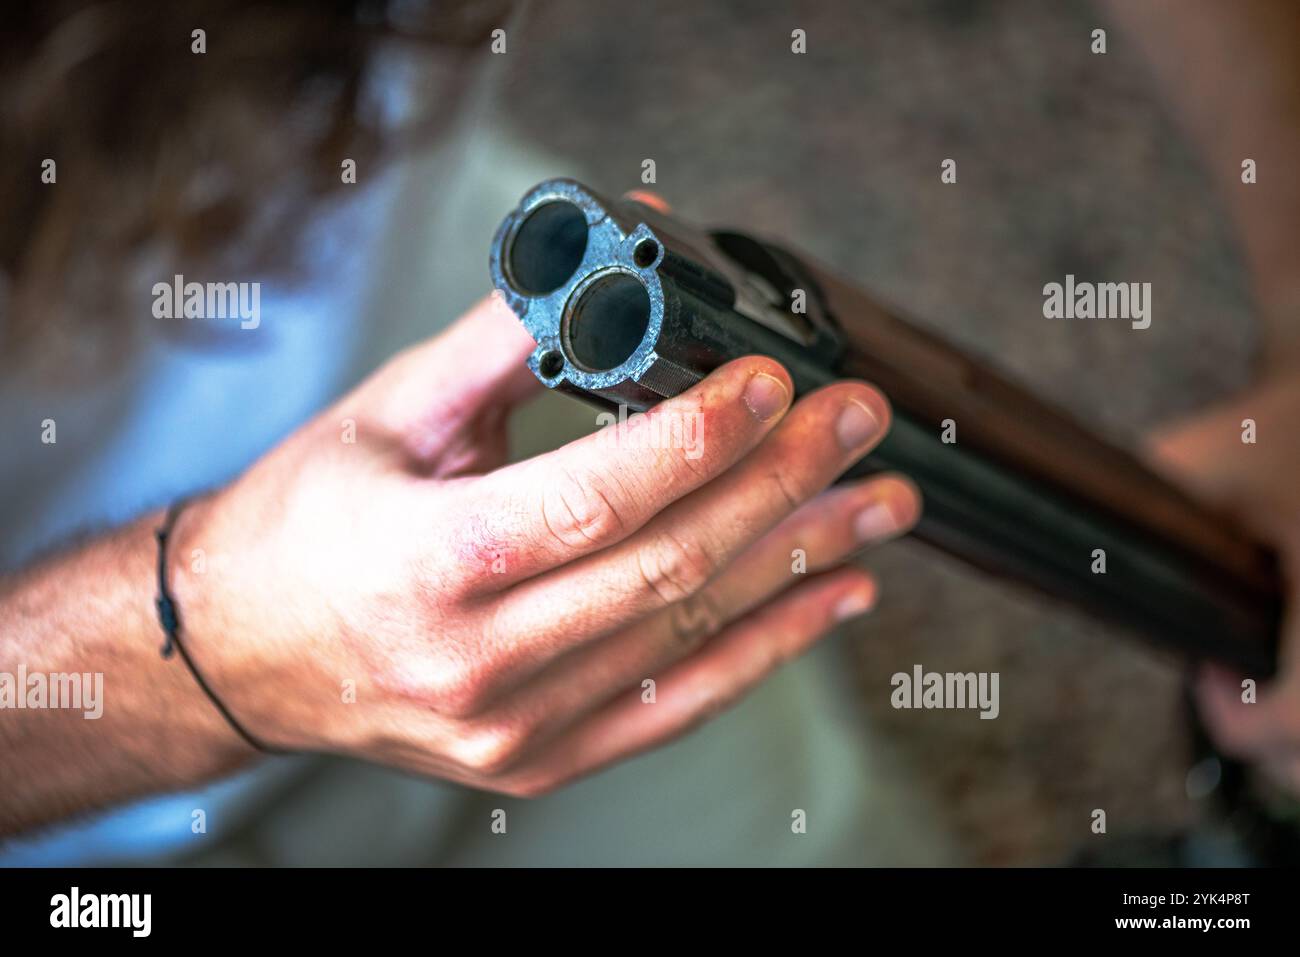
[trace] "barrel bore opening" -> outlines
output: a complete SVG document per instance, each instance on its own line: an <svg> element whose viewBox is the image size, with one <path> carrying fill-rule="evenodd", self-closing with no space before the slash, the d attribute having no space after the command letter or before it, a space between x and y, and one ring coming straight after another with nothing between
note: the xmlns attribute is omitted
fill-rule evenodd
<svg viewBox="0 0 1300 957"><path fill-rule="evenodd" d="M651 303L645 287L638 279L623 273L617 273L598 280L583 292L565 319L564 340L570 359L583 368L598 372L611 370L625 362L635 351L644 337L650 321Z"/></svg>
<svg viewBox="0 0 1300 957"><path fill-rule="evenodd" d="M587 246L588 232L586 218L581 209L569 202L556 200L540 205L520 224L511 242L508 257L508 273L513 285L521 292L532 295L547 295L567 283L581 263Z"/></svg>

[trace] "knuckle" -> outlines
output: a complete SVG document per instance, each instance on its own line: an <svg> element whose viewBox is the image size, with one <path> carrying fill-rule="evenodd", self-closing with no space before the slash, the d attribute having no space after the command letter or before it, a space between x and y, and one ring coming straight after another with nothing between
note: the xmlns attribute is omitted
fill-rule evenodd
<svg viewBox="0 0 1300 957"><path fill-rule="evenodd" d="M485 709L492 698L496 683L492 668L484 663L464 661L445 668L431 690L430 696L433 710L448 717L459 718L468 718L479 714Z"/></svg>
<svg viewBox="0 0 1300 957"><path fill-rule="evenodd" d="M446 531L437 541L446 543L445 548L431 548L423 554L412 573L421 586L422 593L432 604L443 598L458 599L473 593L474 587L490 570L498 559L509 558L510 552L503 530L493 526L493 515L476 502L462 498L453 502L448 511L450 518ZM444 556L449 556L452 560L448 563Z"/></svg>
<svg viewBox="0 0 1300 957"><path fill-rule="evenodd" d="M473 571L481 567L490 567L491 558L476 556L471 560L464 560L464 551L459 569L470 569L469 573L449 572L444 566L444 559L432 548L429 553L417 556L409 560L404 570L405 578L419 623L425 631L435 631L453 614L457 603L472 593L471 585L480 577Z"/></svg>
<svg viewBox="0 0 1300 957"><path fill-rule="evenodd" d="M550 483L542 490L542 520L549 535L560 548L566 551L605 546L619 539L625 530L625 521L616 503L617 495L602 478L590 474L580 478L566 469L555 483Z"/></svg>
<svg viewBox="0 0 1300 957"><path fill-rule="evenodd" d="M563 782L559 779L533 777L510 783L501 790L510 796L526 800L541 798L559 789Z"/></svg>
<svg viewBox="0 0 1300 957"><path fill-rule="evenodd" d="M523 729L508 723L486 724L462 735L453 751L452 758L465 768L480 776L491 777L502 774L517 765L522 759L527 749L529 735Z"/></svg>
<svg viewBox="0 0 1300 957"><path fill-rule="evenodd" d="M717 569L717 563L706 548L697 540L667 532L660 535L656 543L637 551L637 566L645 588L654 594L667 606L675 605L698 593L714 575Z"/></svg>

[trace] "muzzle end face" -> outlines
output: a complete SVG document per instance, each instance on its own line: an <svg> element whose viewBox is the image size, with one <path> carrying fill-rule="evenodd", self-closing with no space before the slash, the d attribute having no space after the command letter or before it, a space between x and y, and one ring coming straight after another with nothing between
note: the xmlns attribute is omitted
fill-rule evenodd
<svg viewBox="0 0 1300 957"><path fill-rule="evenodd" d="M683 374L691 383L699 378L660 356L656 349L664 324L665 292L658 269L665 255L663 242L647 224L627 215L633 203L615 208L573 180L557 179L538 184L503 221L491 245L490 268L494 284L537 342L528 365L547 387L638 409L646 408L668 394L653 388L656 383L666 384L665 361L679 372L672 384L680 385Z"/></svg>

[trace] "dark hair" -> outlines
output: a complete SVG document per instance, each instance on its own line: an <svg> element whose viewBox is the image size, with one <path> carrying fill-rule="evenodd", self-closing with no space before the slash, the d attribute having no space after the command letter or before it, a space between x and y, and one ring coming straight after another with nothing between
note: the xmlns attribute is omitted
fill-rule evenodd
<svg viewBox="0 0 1300 957"><path fill-rule="evenodd" d="M122 339L121 317L138 311L126 292L143 260L161 277L188 267L234 275L295 268L298 232L317 204L342 186L342 161L352 158L367 175L398 145L442 125L468 81L469 61L487 51L491 33L507 15L507 2L296 0L265 4L224 0L145 3L143 2L35 2L8 6L0 46L0 345L6 358L24 351L38 332L104 343ZM443 83L430 111L394 124L374 101L375 73L386 60L437 49L429 70Z"/></svg>

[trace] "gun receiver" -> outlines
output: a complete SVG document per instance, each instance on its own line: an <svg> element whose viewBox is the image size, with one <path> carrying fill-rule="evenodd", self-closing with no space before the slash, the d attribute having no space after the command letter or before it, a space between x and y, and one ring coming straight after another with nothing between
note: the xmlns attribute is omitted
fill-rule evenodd
<svg viewBox="0 0 1300 957"><path fill-rule="evenodd" d="M1274 673L1282 599L1275 557L1230 520L1193 500L1125 452L1102 441L1064 414L933 335L899 318L852 284L799 256L740 233L696 231L640 202L606 200L575 181L554 178L533 188L501 224L491 246L492 282L538 343L528 365L545 385L607 409L623 405L640 412L689 388L719 365L747 354L766 354L785 364L800 395L841 377L865 378L881 388L894 406L894 424L888 436L846 476L893 469L909 475L921 489L926 507L913 536L985 570L1018 580L1196 658L1212 658L1262 678ZM945 418L961 424L958 443L940 440ZM1106 554L1106 572L1092 572L1094 549Z"/></svg>

